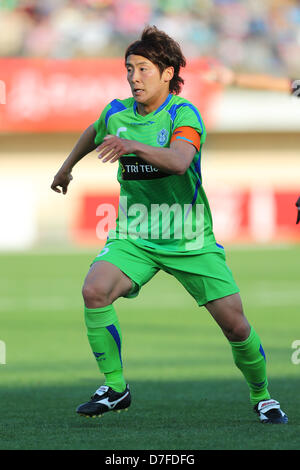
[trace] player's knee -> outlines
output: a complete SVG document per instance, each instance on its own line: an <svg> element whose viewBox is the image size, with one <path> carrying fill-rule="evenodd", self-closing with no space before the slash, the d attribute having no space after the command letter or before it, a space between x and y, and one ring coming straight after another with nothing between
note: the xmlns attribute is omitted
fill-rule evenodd
<svg viewBox="0 0 300 470"><path fill-rule="evenodd" d="M227 337L229 341L236 342L243 341L247 339L250 333L250 326L246 318L243 316L237 321L236 321L227 329L224 332Z"/></svg>
<svg viewBox="0 0 300 470"><path fill-rule="evenodd" d="M85 283L82 289L82 293L85 305L88 308L101 308L111 304L110 291L105 286L100 283L96 285L94 284Z"/></svg>

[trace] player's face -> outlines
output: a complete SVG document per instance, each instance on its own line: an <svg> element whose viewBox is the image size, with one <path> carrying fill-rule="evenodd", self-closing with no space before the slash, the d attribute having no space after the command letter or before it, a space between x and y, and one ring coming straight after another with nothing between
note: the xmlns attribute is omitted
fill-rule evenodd
<svg viewBox="0 0 300 470"><path fill-rule="evenodd" d="M147 108L154 108L159 107L166 98L169 93L169 83L173 75L173 68L171 67L164 70L162 75L157 65L153 63L145 57L131 54L133 55L128 56L126 61L127 75L127 79L131 88L133 96L138 104ZM147 109L150 113L152 110Z"/></svg>

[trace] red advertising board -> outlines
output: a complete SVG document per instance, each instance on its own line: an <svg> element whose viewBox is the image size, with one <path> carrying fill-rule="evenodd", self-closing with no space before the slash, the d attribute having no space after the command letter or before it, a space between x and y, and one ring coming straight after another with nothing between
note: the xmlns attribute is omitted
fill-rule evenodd
<svg viewBox="0 0 300 470"><path fill-rule="evenodd" d="M245 242L250 243L268 243L285 241L300 242L300 224L296 225L297 211L295 204L299 196L297 192L285 192L271 190L265 191L234 190L232 191L222 190L207 191L212 211L214 223L214 230L217 240L221 243ZM118 194L110 193L92 194L87 192L81 195L79 208L71 230L71 238L79 244L98 244L102 246L106 239L108 230L114 228L114 217L117 213L119 198Z"/></svg>
<svg viewBox="0 0 300 470"><path fill-rule="evenodd" d="M91 59L69 60L8 58L0 60L0 82L1 86L0 115L0 132L57 132L80 131L96 120L104 107L112 100L116 98L124 99L132 95L126 79L126 72L123 59ZM191 60L186 68L181 72L185 82L182 95L191 101L200 111L207 127L212 126L214 105L221 88L216 84L202 81L201 74L209 68L210 60L202 59L200 60Z"/></svg>

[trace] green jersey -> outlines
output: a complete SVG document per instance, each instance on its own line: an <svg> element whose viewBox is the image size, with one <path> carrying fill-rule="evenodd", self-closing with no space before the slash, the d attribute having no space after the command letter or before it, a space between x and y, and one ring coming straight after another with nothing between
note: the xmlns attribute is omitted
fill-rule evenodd
<svg viewBox="0 0 300 470"><path fill-rule="evenodd" d="M120 186L120 196L119 209L116 225L116 230L109 233L109 238L128 238L147 249L191 254L212 251L219 251L222 247L217 244L213 233L210 207L202 185L201 164L201 150L206 137L206 130L199 112L188 100L170 93L166 100L159 108L145 116L139 115L134 98L116 99L107 105L94 125L96 131L95 144L99 145L108 134L131 140L135 140L154 147L169 147L172 134L180 127L191 127L201 135L201 144L189 168L183 175L167 174L134 154L125 155L119 158L118 179Z"/></svg>

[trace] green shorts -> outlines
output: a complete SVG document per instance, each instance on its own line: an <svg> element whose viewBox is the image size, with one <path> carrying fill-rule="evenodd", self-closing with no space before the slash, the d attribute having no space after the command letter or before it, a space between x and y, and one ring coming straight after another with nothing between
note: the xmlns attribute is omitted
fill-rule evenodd
<svg viewBox="0 0 300 470"><path fill-rule="evenodd" d="M172 275L178 280L197 302L200 307L208 302L217 299L239 292L239 289L234 281L232 273L226 263L224 249L217 252L206 252L201 254L187 255L180 253L160 253L150 250L144 248L131 241L124 239L119 239L115 240L108 240L106 244L102 250L93 261L92 264L101 260L109 262L115 265L131 279L133 283L133 289L124 297L132 298L137 296L142 286L146 284L160 269Z"/></svg>

